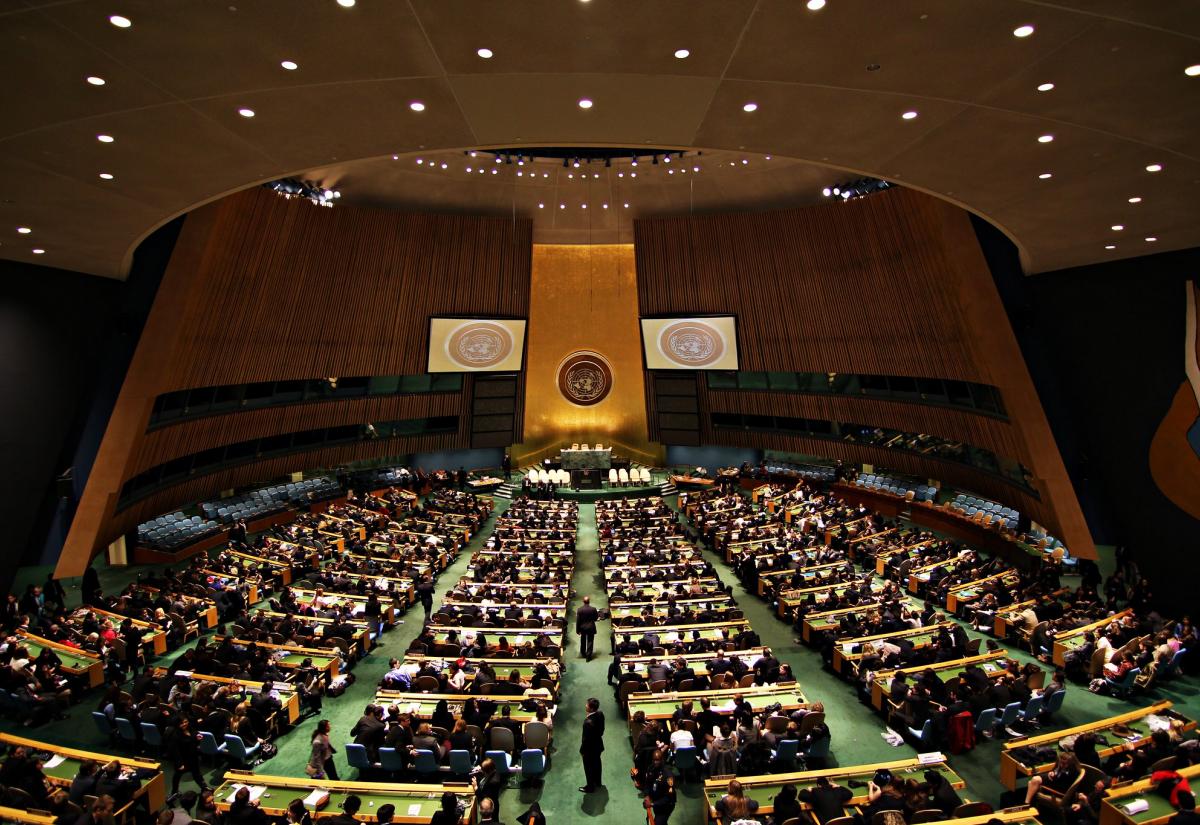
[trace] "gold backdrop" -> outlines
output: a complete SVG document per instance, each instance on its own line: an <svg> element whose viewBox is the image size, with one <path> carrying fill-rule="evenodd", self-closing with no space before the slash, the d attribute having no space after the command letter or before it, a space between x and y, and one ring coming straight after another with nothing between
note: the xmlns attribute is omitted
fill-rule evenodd
<svg viewBox="0 0 1200 825"><path fill-rule="evenodd" d="M557 245L534 244L527 344L524 442L512 448L514 464L528 464L575 442L612 444L615 450L641 462L661 464L662 446L648 442L633 244ZM591 406L579 406L567 400L559 390L556 371L565 358L578 351L591 351L604 356L612 370L612 389L604 399Z"/></svg>

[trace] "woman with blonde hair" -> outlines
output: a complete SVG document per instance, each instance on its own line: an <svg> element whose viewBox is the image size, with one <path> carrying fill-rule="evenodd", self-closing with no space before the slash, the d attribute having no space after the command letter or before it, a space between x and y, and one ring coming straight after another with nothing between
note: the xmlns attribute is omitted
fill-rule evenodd
<svg viewBox="0 0 1200 825"><path fill-rule="evenodd" d="M754 816L759 806L757 801L745 796L743 786L738 780L734 779L729 782L727 793L718 800L715 806L717 813L722 820L731 822L748 818Z"/></svg>

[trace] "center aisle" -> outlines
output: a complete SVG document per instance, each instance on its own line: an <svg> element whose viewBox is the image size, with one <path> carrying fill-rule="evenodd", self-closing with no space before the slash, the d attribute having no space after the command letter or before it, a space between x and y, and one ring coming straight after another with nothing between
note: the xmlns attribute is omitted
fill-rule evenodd
<svg viewBox="0 0 1200 825"><path fill-rule="evenodd" d="M572 815L615 817L623 825L638 825L645 822L645 810L627 774L633 758L626 722L620 715L613 691L606 683L611 647L609 640L610 623L606 620L598 624L593 662L586 662L578 656L578 637L574 634L575 613L585 595L591 596L593 606L603 610L608 606L600 568L594 504L580 504L576 542L576 555L567 626L568 645L564 651L564 672L559 706L555 716L553 766L542 787L511 788L501 800L505 820L524 811L530 802L538 799L549 823L568 823ZM586 701L590 697L599 698L606 722L603 787L595 793L583 794L578 789L585 782L582 762L578 752Z"/></svg>

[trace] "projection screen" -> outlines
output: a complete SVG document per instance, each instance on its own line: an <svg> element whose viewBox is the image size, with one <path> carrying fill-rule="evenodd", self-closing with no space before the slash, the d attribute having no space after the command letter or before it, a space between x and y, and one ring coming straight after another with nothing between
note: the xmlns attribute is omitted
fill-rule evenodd
<svg viewBox="0 0 1200 825"><path fill-rule="evenodd" d="M640 318L646 368L653 370L735 370L739 369L735 315L682 318Z"/></svg>
<svg viewBox="0 0 1200 825"><path fill-rule="evenodd" d="M464 372L516 372L522 368L526 326L525 319L462 318L431 317L430 328L427 371L431 373Z"/></svg>

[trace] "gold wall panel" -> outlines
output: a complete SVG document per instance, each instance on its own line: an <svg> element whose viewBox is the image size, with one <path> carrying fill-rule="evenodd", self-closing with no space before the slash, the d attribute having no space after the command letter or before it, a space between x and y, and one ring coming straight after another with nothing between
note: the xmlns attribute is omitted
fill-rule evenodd
<svg viewBox="0 0 1200 825"><path fill-rule="evenodd" d="M663 447L648 440L640 335L638 324L638 299L633 245L533 245L527 346L524 442L511 449L515 465L535 461L575 442L613 444L616 451L642 462L662 463ZM564 359L579 351L600 353L611 368L613 385L606 398L590 406L579 406L568 401L559 390L557 372Z"/></svg>

